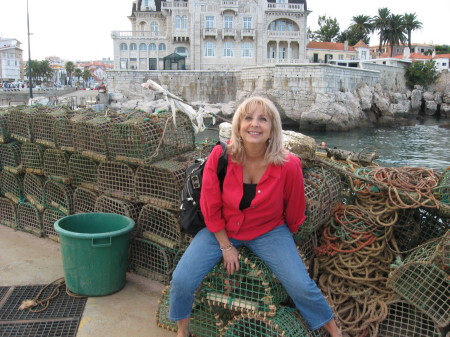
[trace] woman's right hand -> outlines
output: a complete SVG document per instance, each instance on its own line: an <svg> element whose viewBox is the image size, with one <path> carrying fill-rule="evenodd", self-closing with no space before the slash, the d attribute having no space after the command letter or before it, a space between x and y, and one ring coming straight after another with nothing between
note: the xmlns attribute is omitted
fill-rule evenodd
<svg viewBox="0 0 450 337"><path fill-rule="evenodd" d="M231 275L239 270L239 262L238 258L239 254L238 250L233 246L229 250L223 251L222 255L223 255L224 266L228 273Z"/></svg>

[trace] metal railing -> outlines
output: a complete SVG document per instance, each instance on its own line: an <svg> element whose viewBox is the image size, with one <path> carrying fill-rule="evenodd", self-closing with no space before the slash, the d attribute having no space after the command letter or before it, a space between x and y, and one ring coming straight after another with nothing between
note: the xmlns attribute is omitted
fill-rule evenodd
<svg viewBox="0 0 450 337"><path fill-rule="evenodd" d="M287 11L285 10L294 11L304 11L304 4L284 3L268 3L267 5L267 9L270 10L280 10Z"/></svg>

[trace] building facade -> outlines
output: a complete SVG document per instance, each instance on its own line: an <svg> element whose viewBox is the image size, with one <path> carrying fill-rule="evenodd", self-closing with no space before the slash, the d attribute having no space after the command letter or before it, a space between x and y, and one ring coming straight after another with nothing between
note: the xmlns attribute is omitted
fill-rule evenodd
<svg viewBox="0 0 450 337"><path fill-rule="evenodd" d="M309 13L306 0L137 0L132 2L132 12L129 18L131 25L131 31L113 31L112 36L114 47L114 70L235 70L249 66L259 66L280 63L294 64L307 62L306 50L307 40L307 17Z"/></svg>
<svg viewBox="0 0 450 337"><path fill-rule="evenodd" d="M331 63L344 66L352 66L353 62L356 66L360 62L370 59L370 48L361 40L353 46L349 46L347 42L343 43L335 42L320 42L312 41L307 44L307 58L310 63Z"/></svg>
<svg viewBox="0 0 450 337"><path fill-rule="evenodd" d="M20 49L21 43L17 39L11 38L0 38L0 83L9 82L18 82L23 80L23 52L21 48Z"/></svg>

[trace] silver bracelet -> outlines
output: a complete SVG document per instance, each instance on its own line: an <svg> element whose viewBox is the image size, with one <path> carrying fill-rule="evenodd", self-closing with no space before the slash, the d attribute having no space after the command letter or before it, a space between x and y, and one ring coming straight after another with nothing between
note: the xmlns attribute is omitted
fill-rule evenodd
<svg viewBox="0 0 450 337"><path fill-rule="evenodd" d="M230 244L228 246L224 247L220 247L220 249L222 252L229 251L233 246L233 245L230 241Z"/></svg>

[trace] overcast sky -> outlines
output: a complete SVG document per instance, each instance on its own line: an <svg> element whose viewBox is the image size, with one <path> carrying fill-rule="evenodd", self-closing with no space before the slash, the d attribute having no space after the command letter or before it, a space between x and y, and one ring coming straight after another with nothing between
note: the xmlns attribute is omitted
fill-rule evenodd
<svg viewBox="0 0 450 337"><path fill-rule="evenodd" d="M29 0L31 55L32 59L41 60L48 56L57 56L71 61L82 60L96 60L104 58L113 58L113 52L111 32L115 30L124 31L131 30L131 25L127 17L131 14L132 0L79 0L75 1L59 0ZM307 0L308 8L312 12L308 17L308 26L313 30L319 29L317 22L319 14L338 19L341 31L347 28L353 16L362 14L373 16L377 14L378 8L387 7L395 14L416 13L424 28L420 31L413 32L413 43L419 43L450 44L450 37L447 27L450 10L450 0L413 1L409 0L383 0L373 1L351 0ZM16 38L21 42L25 60L28 60L27 15L26 0L0 0L0 36L6 38ZM372 36L371 45L378 45L378 36Z"/></svg>

